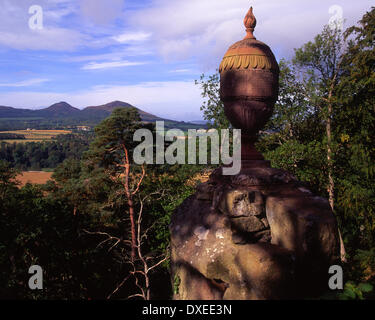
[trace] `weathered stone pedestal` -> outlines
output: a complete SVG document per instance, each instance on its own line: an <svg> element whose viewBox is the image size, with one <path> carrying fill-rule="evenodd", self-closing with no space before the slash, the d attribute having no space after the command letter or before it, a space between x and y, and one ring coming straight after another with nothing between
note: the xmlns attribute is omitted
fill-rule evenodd
<svg viewBox="0 0 375 320"><path fill-rule="evenodd" d="M221 168L214 171L208 182L200 185L194 195L185 200L172 217L171 227L172 271L175 292L174 299L225 300L291 299L311 297L319 294L328 288L328 268L339 260L339 238L336 220L327 200L315 196L291 175L284 171L267 167L245 168L237 176L221 176Z"/></svg>

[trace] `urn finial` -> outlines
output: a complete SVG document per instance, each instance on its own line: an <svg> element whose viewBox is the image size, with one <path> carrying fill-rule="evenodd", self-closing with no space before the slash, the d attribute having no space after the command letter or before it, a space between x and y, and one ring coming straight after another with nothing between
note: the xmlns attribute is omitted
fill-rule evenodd
<svg viewBox="0 0 375 320"><path fill-rule="evenodd" d="M243 39L256 39L253 34L255 28L257 23L257 21L253 13L253 7L251 7L248 12L244 19L244 23L246 30L247 34L245 38Z"/></svg>
<svg viewBox="0 0 375 320"><path fill-rule="evenodd" d="M266 166L270 165L256 149L254 143L256 142L258 133L265 125L268 120L272 115L275 103L277 100L279 88L279 68L275 57L270 48L264 43L255 39L253 33L257 22L251 6L244 20L244 24L246 28L247 34L244 39L233 44L226 53L219 68L220 74L220 97L224 104L224 110L226 116L234 128L242 130L241 141L241 162L242 168Z"/></svg>

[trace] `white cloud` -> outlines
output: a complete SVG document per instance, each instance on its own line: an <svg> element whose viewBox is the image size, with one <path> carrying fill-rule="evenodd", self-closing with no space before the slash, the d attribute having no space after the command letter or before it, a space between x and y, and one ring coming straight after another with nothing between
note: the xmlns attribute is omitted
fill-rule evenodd
<svg viewBox="0 0 375 320"><path fill-rule="evenodd" d="M120 35L112 37L112 39L113 39L118 42L124 44L124 43L135 42L139 42L147 40L151 37L152 34L151 33L141 32L132 32L128 33L124 33Z"/></svg>
<svg viewBox="0 0 375 320"><path fill-rule="evenodd" d="M61 19L65 16L75 12L74 1L62 1L40 0L36 3L32 0L19 0L15 1L9 0L0 0L0 47L22 50L40 50L63 51L70 51L75 49L84 43L87 43L89 39L85 34L67 27L61 26ZM43 10L43 22L44 28L41 30L31 30L29 27L29 20L32 16L29 12L30 5L40 5Z"/></svg>
<svg viewBox="0 0 375 320"><path fill-rule="evenodd" d="M99 63L95 62L91 62L87 64L82 67L83 70L92 70L105 69L114 68L125 67L143 65L147 63L145 62L132 62L128 61L124 60L126 61L119 61L101 62Z"/></svg>
<svg viewBox="0 0 375 320"><path fill-rule="evenodd" d="M124 5L124 0L95 0L97 1L89 0L80 0L80 5L83 16L91 21L96 24L106 24L110 23L120 16L122 12Z"/></svg>
<svg viewBox="0 0 375 320"><path fill-rule="evenodd" d="M171 73L188 73L193 71L189 69L178 69L169 71Z"/></svg>
<svg viewBox="0 0 375 320"><path fill-rule="evenodd" d="M36 2L32 0L0 0L0 45L14 49L31 50L71 51L83 46L93 48L104 48L110 45L146 42L147 48L156 49L165 60L181 60L193 57L198 59L202 65L210 68L217 65L229 45L244 37L243 17L252 4L258 21L255 35L278 51L281 56L287 56L293 53L292 49L313 38L330 19L329 8L332 4L339 4L343 9L347 27L357 22L368 8L373 4L373 0L358 0L354 2L347 0L334 1L318 0L313 1L287 0L254 0L250 3L246 0L150 0L147 5L136 9L124 10L125 0L38 0L37 4L43 8L45 16L45 25L47 29L44 33L33 33L28 28L28 7ZM121 35L121 30L113 23L118 17L129 31ZM65 21L68 17L74 22L70 25Z"/></svg>
<svg viewBox="0 0 375 320"><path fill-rule="evenodd" d="M31 30L29 27L29 20L32 16L29 12L29 7L36 2L32 0L0 0L0 47L23 50L74 51L81 48L103 48L116 43L111 37L118 32L115 26L105 27L105 28L100 25L93 25L91 22L103 23L110 22L120 15L124 0L118 0L96 1L90 0L38 0L37 3L43 10L43 30Z"/></svg>
<svg viewBox="0 0 375 320"><path fill-rule="evenodd" d="M122 59L126 54L123 52L111 52L113 53L108 53L92 55L80 55L74 56L70 55L63 58L62 61L67 62L78 62L97 61L106 61L110 60L113 61L117 61L122 60Z"/></svg>
<svg viewBox="0 0 375 320"><path fill-rule="evenodd" d="M50 10L45 10L44 13L44 18L46 18L47 22L52 21L57 21L62 19L67 16L76 12L75 8L73 6L67 5L65 7L60 9L54 8Z"/></svg>
<svg viewBox="0 0 375 320"><path fill-rule="evenodd" d="M81 46L87 38L82 34L73 30L61 28L46 28L46 27L41 30L28 30L22 33L6 32L0 31L0 45L15 49L26 50L40 50L63 51L71 51Z"/></svg>
<svg viewBox="0 0 375 320"><path fill-rule="evenodd" d="M138 47L134 46L130 46L132 47L120 48L119 47L119 51L112 52L100 54L86 55L71 55L63 57L61 60L65 62L85 62L89 61L93 62L102 61L121 61L126 57L135 56L139 57L140 56L146 56L152 54L153 52L141 46Z"/></svg>
<svg viewBox="0 0 375 320"><path fill-rule="evenodd" d="M217 67L228 47L245 36L245 29L243 25L243 19L251 4L258 21L255 31L255 35L258 39L267 43L278 53L279 57L290 57L293 53L293 48L298 47L310 40L321 31L324 25L328 24L330 18L329 9L331 5L337 3L324 0L307 1L293 0L254 0L250 3L246 0L173 0L153 0L148 7L135 13L130 20L134 27L144 30L152 30L153 34L152 40L159 53L168 61L184 60L190 58L197 58L203 69L211 69ZM343 9L347 27L355 24L372 4L373 0L360 0L356 1L342 0L338 2Z"/></svg>
<svg viewBox="0 0 375 320"><path fill-rule="evenodd" d="M18 82L10 83L0 83L0 87L27 87L37 85L50 81L49 79L45 79L37 78L35 79L31 79Z"/></svg>

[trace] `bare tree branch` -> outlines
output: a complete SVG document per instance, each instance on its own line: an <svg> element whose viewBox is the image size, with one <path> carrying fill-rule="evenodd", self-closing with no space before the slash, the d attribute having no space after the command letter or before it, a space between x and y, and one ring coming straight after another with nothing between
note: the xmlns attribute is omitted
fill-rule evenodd
<svg viewBox="0 0 375 320"><path fill-rule="evenodd" d="M139 190L141 184L145 176L145 169L143 164L142 166L142 173L137 185L136 189L134 190L132 194L135 195Z"/></svg>
<svg viewBox="0 0 375 320"><path fill-rule="evenodd" d="M120 288L124 285L126 281L130 278L131 274L128 275L128 276L124 278L122 282L118 285L112 293L107 296L107 299L109 299L116 293L117 293Z"/></svg>

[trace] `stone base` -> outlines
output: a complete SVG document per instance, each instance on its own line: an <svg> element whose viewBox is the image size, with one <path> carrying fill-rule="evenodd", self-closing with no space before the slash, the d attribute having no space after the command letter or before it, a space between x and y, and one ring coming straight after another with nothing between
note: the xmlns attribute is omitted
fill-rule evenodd
<svg viewBox="0 0 375 320"><path fill-rule="evenodd" d="M250 168L270 168L271 166L271 162L266 160L242 160L241 163L241 172L243 172Z"/></svg>
<svg viewBox="0 0 375 320"><path fill-rule="evenodd" d="M339 238L336 220L330 208L327 200L315 196L287 172L269 167L245 167L237 176L221 176L221 169L215 170L210 177L209 181L199 186L196 194L185 200L172 217L171 226L172 269L173 277L178 286L175 290L175 299L201 299L206 300L229 299L286 299L310 297L320 293L327 289L329 267L339 261Z"/></svg>

